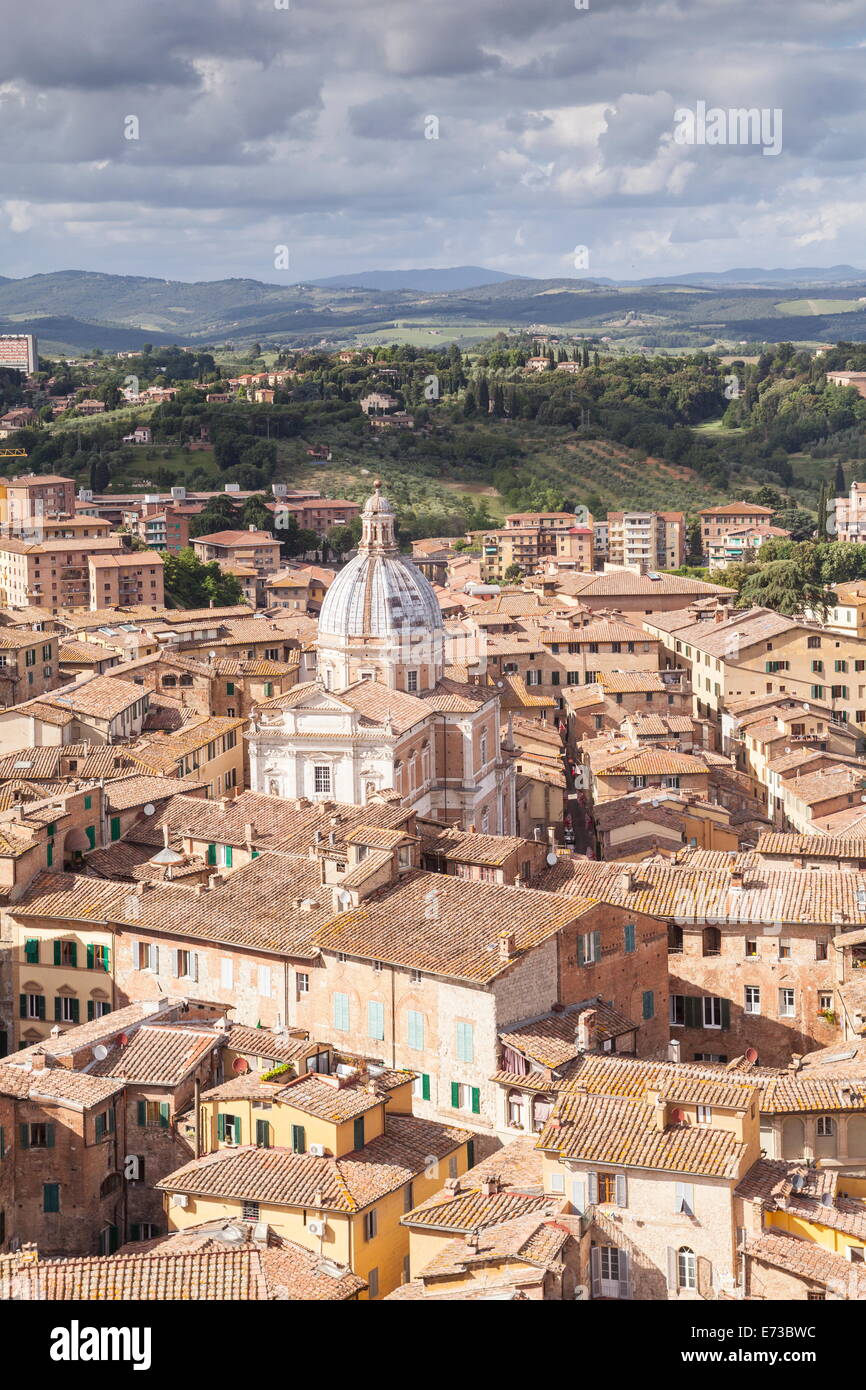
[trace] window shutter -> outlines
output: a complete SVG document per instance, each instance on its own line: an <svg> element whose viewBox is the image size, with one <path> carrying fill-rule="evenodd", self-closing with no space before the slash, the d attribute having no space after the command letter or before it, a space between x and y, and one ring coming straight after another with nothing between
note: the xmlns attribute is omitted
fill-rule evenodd
<svg viewBox="0 0 866 1390"><path fill-rule="evenodd" d="M72 1020L74 1024L78 1024L80 1020L80 1005L78 999L71 999L71 1004Z"/></svg>
<svg viewBox="0 0 866 1390"><path fill-rule="evenodd" d="M142 1100L137 1101L137 1124L142 1127L146 1125L146 1103Z"/></svg>
<svg viewBox="0 0 866 1390"><path fill-rule="evenodd" d="M598 962L601 958L601 935L600 931L594 931L592 934L593 960Z"/></svg>
<svg viewBox="0 0 866 1390"><path fill-rule="evenodd" d="M62 1001L60 997L55 997L54 1002L54 1015L55 1021L59 1022L62 1021Z"/></svg>
<svg viewBox="0 0 866 1390"><path fill-rule="evenodd" d="M155 944L150 945L150 961L152 970L155 974L159 974L159 947Z"/></svg>
<svg viewBox="0 0 866 1390"><path fill-rule="evenodd" d="M116 841L120 839L121 833L121 824L120 817L112 817L110 824L110 836L112 841Z"/></svg>
<svg viewBox="0 0 866 1390"><path fill-rule="evenodd" d="M627 923L624 928L625 942L625 949L626 953L632 953L635 949L635 924L631 923Z"/></svg>
<svg viewBox="0 0 866 1390"><path fill-rule="evenodd" d="M616 1204L621 1207L625 1207L628 1205L627 1194L627 1179L625 1174L617 1174L615 1180L616 1200Z"/></svg>
<svg viewBox="0 0 866 1390"><path fill-rule="evenodd" d="M22 1019L27 1017L27 997L25 994L21 994L19 998L19 1015Z"/></svg>
<svg viewBox="0 0 866 1390"><path fill-rule="evenodd" d="M684 997L684 1013L685 1025L688 1027L701 1027L700 1012L700 999L695 996L687 996Z"/></svg>
<svg viewBox="0 0 866 1390"><path fill-rule="evenodd" d="M619 1295L620 1299L626 1299L630 1296L629 1275L629 1263L627 1251L619 1250Z"/></svg>
<svg viewBox="0 0 866 1390"><path fill-rule="evenodd" d="M705 1299L711 1298L713 1290L712 1263L707 1258L700 1256L697 1259L697 1285L699 1294Z"/></svg>
<svg viewBox="0 0 866 1390"><path fill-rule="evenodd" d="M171 973L174 978L179 978L179 951L173 948L170 953Z"/></svg>
<svg viewBox="0 0 866 1390"><path fill-rule="evenodd" d="M232 1117L234 1122L234 1139L237 1144L241 1144L243 1142L242 1137L242 1117L237 1115Z"/></svg>
<svg viewBox="0 0 866 1390"><path fill-rule="evenodd" d="M225 846L225 867L233 867L233 846Z"/></svg>
<svg viewBox="0 0 866 1390"><path fill-rule="evenodd" d="M589 1205L596 1205L598 1202L598 1182L596 1173L591 1172L587 1174L588 1194Z"/></svg>
<svg viewBox="0 0 866 1390"><path fill-rule="evenodd" d="M53 943L53 962L55 966L61 966L61 942L55 939Z"/></svg>
<svg viewBox="0 0 866 1390"><path fill-rule="evenodd" d="M572 1180L572 1196L571 1201L575 1211L582 1214L586 1208L586 1184L584 1180L576 1178Z"/></svg>
<svg viewBox="0 0 866 1390"><path fill-rule="evenodd" d="M71 964L73 968L77 968L77 943L70 943L70 950Z"/></svg>
<svg viewBox="0 0 866 1390"><path fill-rule="evenodd" d="M46 1016L46 1000L44 995L40 995L38 998L38 1016L40 1020L44 1020Z"/></svg>
<svg viewBox="0 0 866 1390"><path fill-rule="evenodd" d="M726 1030L730 1028L730 1001L727 999L721 999L721 1017L722 1029Z"/></svg>
<svg viewBox="0 0 866 1390"><path fill-rule="evenodd" d="M460 1088L459 1083L452 1081L451 1084L451 1107L455 1109L460 1109Z"/></svg>
<svg viewBox="0 0 866 1390"><path fill-rule="evenodd" d="M270 1125L268 1121L261 1119L256 1119L256 1143L257 1147L270 1148Z"/></svg>
<svg viewBox="0 0 866 1390"><path fill-rule="evenodd" d="M473 1114L480 1114L480 1088L473 1087L471 1090L471 1110Z"/></svg>
<svg viewBox="0 0 866 1390"><path fill-rule="evenodd" d="M199 956L197 952L192 952L192 977L195 982L198 982L199 978Z"/></svg>
<svg viewBox="0 0 866 1390"><path fill-rule="evenodd" d="M159 1109L160 1117L160 1123L161 1127L168 1127L169 1123L169 1104L167 1103L160 1103Z"/></svg>
<svg viewBox="0 0 866 1390"><path fill-rule="evenodd" d="M667 1286L669 1291L676 1291L678 1287L677 1258L677 1251L672 1247L667 1247Z"/></svg>
<svg viewBox="0 0 866 1390"><path fill-rule="evenodd" d="M135 1242L140 1240L140 1223L133 1223L131 1227L131 1240Z"/></svg>
<svg viewBox="0 0 866 1390"><path fill-rule="evenodd" d="M94 969L95 963L95 947L93 943L88 943L86 946L86 968L90 970Z"/></svg>
<svg viewBox="0 0 866 1390"><path fill-rule="evenodd" d="M90 1000L87 1003L87 1021L93 1021L95 1016L95 1006L94 1001Z"/></svg>
<svg viewBox="0 0 866 1390"><path fill-rule="evenodd" d="M305 1126L292 1124L291 1131L292 1148L295 1153L304 1153L306 1149Z"/></svg>
<svg viewBox="0 0 866 1390"><path fill-rule="evenodd" d="M577 939L577 951L578 965L581 966L586 963L585 942L582 934L578 934Z"/></svg>
<svg viewBox="0 0 866 1390"><path fill-rule="evenodd" d="M217 862L217 848L215 843L208 844L207 851L207 864L215 866Z"/></svg>
<svg viewBox="0 0 866 1390"><path fill-rule="evenodd" d="M217 1114L217 1135L218 1141L224 1141L226 1137L226 1116L223 1114Z"/></svg>
<svg viewBox="0 0 866 1390"><path fill-rule="evenodd" d="M591 1274L592 1296L596 1299L600 1297L601 1293L601 1251L599 1247L593 1247L591 1251Z"/></svg>
<svg viewBox="0 0 866 1390"><path fill-rule="evenodd" d="M422 1098L424 1100L430 1100L430 1078L429 1074L422 1074L421 1080Z"/></svg>
<svg viewBox="0 0 866 1390"><path fill-rule="evenodd" d="M106 973L110 972L111 966L111 947L107 945L103 947L103 967Z"/></svg>
<svg viewBox="0 0 866 1390"><path fill-rule="evenodd" d="M29 1148L29 1125L21 1123L19 1127L20 1146L25 1150Z"/></svg>

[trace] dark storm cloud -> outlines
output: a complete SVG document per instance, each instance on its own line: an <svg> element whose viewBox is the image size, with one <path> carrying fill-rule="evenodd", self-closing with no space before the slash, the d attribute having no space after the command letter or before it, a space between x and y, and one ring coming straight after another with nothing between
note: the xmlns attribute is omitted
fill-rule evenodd
<svg viewBox="0 0 866 1390"><path fill-rule="evenodd" d="M860 260L866 120L862 108L862 0L762 0L590 0L586 11L567 0L314 0L239 0L76 0L74 7L33 0L7 25L0 51L0 271L13 275L71 265L199 279L234 273L271 278L272 245L287 242L298 277L383 265L475 263L536 275L571 275L574 244L592 245L591 269L600 274L673 271L761 260L790 264ZM673 140L674 112L701 101L709 106L781 108L785 122L782 153L768 159L756 148L682 146ZM128 117L137 119L139 139L126 139Z"/></svg>

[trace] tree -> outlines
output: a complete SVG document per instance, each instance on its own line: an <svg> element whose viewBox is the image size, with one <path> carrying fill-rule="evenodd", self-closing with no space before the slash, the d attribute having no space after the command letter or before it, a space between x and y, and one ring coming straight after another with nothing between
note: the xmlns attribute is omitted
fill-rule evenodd
<svg viewBox="0 0 866 1390"><path fill-rule="evenodd" d="M478 386L478 409L482 417L486 417L489 413L490 400L488 382L486 377L482 376L479 381Z"/></svg>
<svg viewBox="0 0 866 1390"><path fill-rule="evenodd" d="M476 398L474 394L471 390L467 390L464 397L463 408L463 412L465 416L470 416L475 414L476 410Z"/></svg>
<svg viewBox="0 0 866 1390"><path fill-rule="evenodd" d="M504 574L504 580L508 583L518 581L524 578L524 571L518 564L511 564L506 570Z"/></svg>
<svg viewBox="0 0 866 1390"><path fill-rule="evenodd" d="M836 465L834 487L834 493L836 497L841 497L845 495L846 489L846 484L844 467L840 459Z"/></svg>
<svg viewBox="0 0 866 1390"><path fill-rule="evenodd" d="M739 602L749 606L766 607L785 616L801 616L807 608L824 615L834 601L834 595L796 559L773 561L760 565L752 575L746 579L740 591Z"/></svg>
<svg viewBox="0 0 866 1390"><path fill-rule="evenodd" d="M176 553L166 551L163 556L165 593L172 604L180 608L205 608L212 602L216 606L229 606L243 602L242 590L237 577L222 570L216 561L205 563L199 561L191 547L187 547Z"/></svg>

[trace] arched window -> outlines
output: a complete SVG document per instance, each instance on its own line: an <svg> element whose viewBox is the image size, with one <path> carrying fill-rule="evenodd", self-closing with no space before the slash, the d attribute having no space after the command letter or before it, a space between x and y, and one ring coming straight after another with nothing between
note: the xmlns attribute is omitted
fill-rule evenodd
<svg viewBox="0 0 866 1390"><path fill-rule="evenodd" d="M525 1128L525 1097L522 1092L512 1089L507 1093L507 1117L509 1126L516 1128Z"/></svg>
<svg viewBox="0 0 866 1390"><path fill-rule="evenodd" d="M177 684L177 678L173 675L166 675L162 677L162 685L166 688L174 688Z"/></svg>
<svg viewBox="0 0 866 1390"><path fill-rule="evenodd" d="M713 956L721 954L721 932L719 928L715 927L705 927L703 931L703 956Z"/></svg>
<svg viewBox="0 0 866 1390"><path fill-rule="evenodd" d="M816 1157L833 1158L837 1157L837 1126L835 1120L829 1115L817 1117L816 1128L816 1142L815 1151Z"/></svg>
<svg viewBox="0 0 866 1390"><path fill-rule="evenodd" d="M697 1290L697 1263L694 1251L687 1247L681 1247L677 1252L677 1280L678 1288L684 1290Z"/></svg>
<svg viewBox="0 0 866 1390"><path fill-rule="evenodd" d="M185 674L180 677L179 685L185 687L193 686L193 678L190 674Z"/></svg>
<svg viewBox="0 0 866 1390"><path fill-rule="evenodd" d="M784 1119L782 1130L782 1158L787 1159L799 1159L804 1156L805 1142L805 1128L804 1121L796 1116L789 1116Z"/></svg>

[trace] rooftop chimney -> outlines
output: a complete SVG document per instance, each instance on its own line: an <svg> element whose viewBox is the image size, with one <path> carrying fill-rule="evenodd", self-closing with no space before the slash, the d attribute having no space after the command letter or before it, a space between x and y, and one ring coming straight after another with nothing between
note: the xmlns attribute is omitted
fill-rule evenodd
<svg viewBox="0 0 866 1390"><path fill-rule="evenodd" d="M575 1034L576 1045L580 1051L591 1051L596 1041L596 1033L597 1013L595 1009L588 1008L580 1011L577 1018Z"/></svg>
<svg viewBox="0 0 866 1390"><path fill-rule="evenodd" d="M499 934L499 957L500 961L509 961L515 952L516 940L514 931L506 931Z"/></svg>
<svg viewBox="0 0 866 1390"><path fill-rule="evenodd" d="M667 1060L673 1063L679 1063L681 1059L681 1042L677 1039L671 1039L668 1044L667 1053Z"/></svg>

